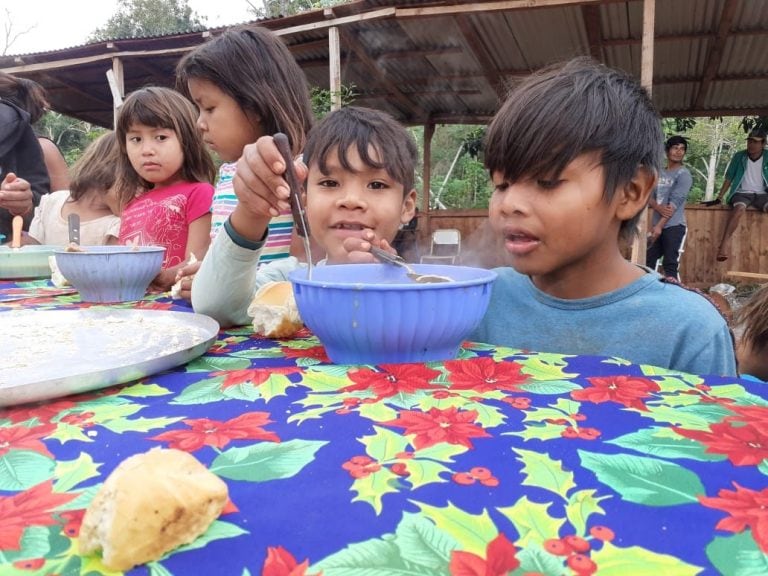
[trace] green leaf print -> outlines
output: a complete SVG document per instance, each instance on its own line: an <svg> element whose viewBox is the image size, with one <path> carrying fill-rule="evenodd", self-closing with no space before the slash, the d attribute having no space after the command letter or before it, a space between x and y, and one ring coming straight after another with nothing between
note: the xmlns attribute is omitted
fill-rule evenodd
<svg viewBox="0 0 768 576"><path fill-rule="evenodd" d="M170 394L171 392L167 389L156 384L139 383L125 387L120 390L119 396L124 397L126 396L131 397L136 397L140 398L161 396Z"/></svg>
<svg viewBox="0 0 768 576"><path fill-rule="evenodd" d="M429 460L414 458L414 459L402 461L407 465L407 470L410 474L404 479L408 482L415 488L431 483L437 483L446 482L451 473L450 469L446 467L441 463ZM445 473L445 478L440 475Z"/></svg>
<svg viewBox="0 0 768 576"><path fill-rule="evenodd" d="M242 370L250 368L251 364L250 360L231 357L232 356L212 356L204 355L186 364L185 368L187 372L210 372L231 371Z"/></svg>
<svg viewBox="0 0 768 576"><path fill-rule="evenodd" d="M520 562L519 571L524 574L529 573L537 573L546 576L562 576L564 571L562 558L558 558L547 552L540 546L536 544L529 544L524 549L517 553L516 557Z"/></svg>
<svg viewBox="0 0 768 576"><path fill-rule="evenodd" d="M410 501L420 508L424 516L433 521L438 529L445 533L455 540L460 550L471 552L485 559L487 544L495 538L499 532L486 510L477 516L458 508L449 502L447 506L442 508L432 506L416 501Z"/></svg>
<svg viewBox="0 0 768 576"><path fill-rule="evenodd" d="M726 459L725 455L709 454L705 452L706 447L701 443L674 433L671 436L667 434L668 428L655 427L643 429L605 442L613 444L652 456L671 459L684 458L700 461L717 461Z"/></svg>
<svg viewBox="0 0 768 576"><path fill-rule="evenodd" d="M4 550L0 551L0 564L10 564L17 561L27 559L43 558L50 552L49 533L50 529L48 527L32 526L25 529L22 535L19 550Z"/></svg>
<svg viewBox="0 0 768 576"><path fill-rule="evenodd" d="M386 467L379 468L379 470L361 478L355 479L351 489L358 493L351 502L363 502L368 504L373 508L377 515L381 513L383 505L382 498L385 494L397 492L396 484L399 478Z"/></svg>
<svg viewBox="0 0 768 576"><path fill-rule="evenodd" d="M450 559L451 553L457 546L456 541L448 535L437 529L433 523L426 519L417 515L405 513L397 528L395 543L400 551L402 558L417 565L436 570L446 570Z"/></svg>
<svg viewBox="0 0 768 576"><path fill-rule="evenodd" d="M698 502L696 495L704 493L704 487L696 474L676 464L662 460L625 454L611 455L594 453L578 450L582 466L594 472L601 482L620 494L624 500L650 506L668 506Z"/></svg>
<svg viewBox="0 0 768 576"><path fill-rule="evenodd" d="M219 540L237 537L244 534L248 534L248 531L234 524L218 520L216 520L210 526L205 533L200 536L192 542L176 549L168 555L171 555L205 547L208 543Z"/></svg>
<svg viewBox="0 0 768 576"><path fill-rule="evenodd" d="M509 507L497 508L497 510L509 519L517 530L519 537L515 542L520 547L526 547L532 543L541 545L545 540L558 537L560 529L565 522L563 518L553 518L548 511L552 503L541 504L532 502L524 495L514 505Z"/></svg>
<svg viewBox="0 0 768 576"><path fill-rule="evenodd" d="M586 532L586 525L590 516L594 514L606 514L599 504L600 501L610 498L610 496L595 497L596 491L589 489L577 491L571 494L565 509L567 519L574 528L576 535L584 536Z"/></svg>
<svg viewBox="0 0 768 576"><path fill-rule="evenodd" d="M0 457L0 491L21 491L26 490L54 477L55 462L52 458L34 451L13 449Z"/></svg>
<svg viewBox="0 0 768 576"><path fill-rule="evenodd" d="M749 529L742 533L727 537L717 537L707 546L706 551L707 556L714 566L725 576L762 576L768 573L768 555L760 550L755 542Z"/></svg>
<svg viewBox="0 0 768 576"><path fill-rule="evenodd" d="M323 441L310 441L298 439L280 443L271 443L263 442L245 447L232 448L225 451L215 458L210 467L211 472L228 479L261 482L295 476L307 465L314 460L315 452L329 442Z"/></svg>
<svg viewBox="0 0 768 576"><path fill-rule="evenodd" d="M60 493L68 491L84 481L91 478L98 476L98 469L102 464L95 464L92 458L89 454L81 452L77 459L69 461L58 461L55 466L54 479L55 477L55 491Z"/></svg>
<svg viewBox="0 0 768 576"><path fill-rule="evenodd" d="M262 398L267 402L277 396L286 396L286 389L294 385L284 374L272 374L267 380L258 386L258 388Z"/></svg>
<svg viewBox="0 0 768 576"><path fill-rule="evenodd" d="M530 376L536 380L549 381L565 380L579 376L575 373L568 373L564 371L568 364L566 360L567 356L556 354L545 354L541 353L524 359L518 360L522 366L521 373Z"/></svg>
<svg viewBox="0 0 768 576"><path fill-rule="evenodd" d="M444 443L440 443L418 450L413 454L420 459L430 459L439 461L452 463L454 462L453 457L464 453L468 451L467 447L461 445Z"/></svg>
<svg viewBox="0 0 768 576"><path fill-rule="evenodd" d="M598 567L597 573L601 576L657 576L661 575L692 576L701 572L701 568L683 562L679 559L670 555L658 554L639 547L620 548L613 545L609 542L605 542L600 550L592 553L591 557Z"/></svg>
<svg viewBox="0 0 768 576"><path fill-rule="evenodd" d="M707 417L690 412L685 412L683 408L676 408L660 405L652 405L648 404L648 411L644 411L636 410L637 413L642 416L658 422L695 430L708 430L710 422Z"/></svg>
<svg viewBox="0 0 768 576"><path fill-rule="evenodd" d="M409 440L400 434L385 428L374 426L374 430L376 434L359 439L361 443L365 446L367 455L378 461L386 461L394 459L398 453L403 452L409 444Z"/></svg>
<svg viewBox="0 0 768 576"><path fill-rule="evenodd" d="M164 428L183 419L183 417L177 417L171 418L159 417L157 418L116 419L110 422L106 422L103 426L108 429L118 434L126 432L148 432L155 429Z"/></svg>
<svg viewBox="0 0 768 576"><path fill-rule="evenodd" d="M521 449L513 449L512 451L519 455L518 461L523 463L522 473L526 476L523 485L538 487L556 494L567 500L566 493L575 486L572 472L564 470L561 462L550 458L547 454Z"/></svg>
<svg viewBox="0 0 768 576"><path fill-rule="evenodd" d="M169 404L180 405L189 405L204 404L221 401L225 399L224 393L221 390L221 385L223 381L223 377L217 377L204 379L188 386L177 396Z"/></svg>
<svg viewBox="0 0 768 576"><path fill-rule="evenodd" d="M758 466L757 468L762 474L767 475L768 475L768 459L764 459Z"/></svg>
<svg viewBox="0 0 768 576"><path fill-rule="evenodd" d="M395 419L398 417L398 412L394 409L383 402L378 402L374 403L362 404L357 407L358 414L364 418L377 422L382 422Z"/></svg>
<svg viewBox="0 0 768 576"><path fill-rule="evenodd" d="M545 441L561 437L562 427L558 426L545 424L544 425L534 424L526 426L523 430L512 432L508 432L502 433L502 436L517 436L522 438L526 441L533 439Z"/></svg>
<svg viewBox="0 0 768 576"><path fill-rule="evenodd" d="M531 382L517 386L517 389L524 392L543 395L557 395L566 394L574 390L582 389L579 385L569 381L559 381L554 380L550 381Z"/></svg>
<svg viewBox="0 0 768 576"><path fill-rule="evenodd" d="M399 550L393 542L375 539L364 542L352 544L340 551L329 556L311 567L307 572L312 574L322 572L323 576L352 576L360 574L367 576L382 576L418 574L423 572L408 572L403 570Z"/></svg>

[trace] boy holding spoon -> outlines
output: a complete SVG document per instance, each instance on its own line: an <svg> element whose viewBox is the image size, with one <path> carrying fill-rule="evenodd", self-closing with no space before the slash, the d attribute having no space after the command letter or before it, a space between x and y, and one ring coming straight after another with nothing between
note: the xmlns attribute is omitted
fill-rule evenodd
<svg viewBox="0 0 768 576"><path fill-rule="evenodd" d="M305 170L299 167L297 171L300 182L306 175L306 190L304 197L309 232L314 245L326 255L320 264L339 264L357 261L363 256L372 262L372 255L360 253L374 245L388 250L400 226L410 221L415 213L416 196L414 176L418 153L415 143L406 129L385 113L360 107L346 107L328 114L311 132L304 152ZM275 189L266 186L244 187L240 168L247 165L240 161L235 178L235 191L238 197L237 206L212 244L194 279L192 297L193 310L213 317L224 327L249 324L248 307L259 288L269 282L286 280L289 272L305 264L291 257L259 266L259 256L266 240L269 220L278 213L288 209L290 190L284 184ZM264 137L273 146L272 137ZM248 168L247 179L253 176Z"/></svg>

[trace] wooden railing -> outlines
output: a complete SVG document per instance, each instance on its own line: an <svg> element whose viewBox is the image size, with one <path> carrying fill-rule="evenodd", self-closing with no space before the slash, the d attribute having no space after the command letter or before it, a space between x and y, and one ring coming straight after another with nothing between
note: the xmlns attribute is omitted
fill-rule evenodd
<svg viewBox="0 0 768 576"><path fill-rule="evenodd" d="M716 262L715 255L730 207L711 207L687 206L686 211L688 232L681 261L681 277L684 283L693 287L706 288L721 282L733 284L759 282L754 278L727 275L730 270L755 274L768 274L768 214L750 210L746 212L733 236L730 257L725 263ZM428 251L431 231L440 228L458 228L462 234L462 263L485 267L505 266L505 251L501 240L490 230L486 210L466 210L462 211L440 210L420 215L417 234L418 248L411 253L412 258Z"/></svg>

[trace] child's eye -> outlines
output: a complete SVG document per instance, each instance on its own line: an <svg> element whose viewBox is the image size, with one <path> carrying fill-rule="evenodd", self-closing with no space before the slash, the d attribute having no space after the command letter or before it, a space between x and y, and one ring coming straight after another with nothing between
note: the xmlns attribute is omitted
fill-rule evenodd
<svg viewBox="0 0 768 576"><path fill-rule="evenodd" d="M563 180L559 179L548 180L544 179L540 179L535 182L539 188L546 190L552 190L556 188L562 184Z"/></svg>
<svg viewBox="0 0 768 576"><path fill-rule="evenodd" d="M386 189L390 186L385 182L378 181L374 181L369 184L369 188L376 190Z"/></svg>
<svg viewBox="0 0 768 576"><path fill-rule="evenodd" d="M502 193L507 191L509 187L509 183L505 181L495 184L494 185L493 193Z"/></svg>
<svg viewBox="0 0 768 576"><path fill-rule="evenodd" d="M168 136L163 134L160 134L156 136L156 139L161 142L162 142L168 139Z"/></svg>
<svg viewBox="0 0 768 576"><path fill-rule="evenodd" d="M131 143L139 143L141 140L141 138L137 136L131 136L126 140Z"/></svg>
<svg viewBox="0 0 768 576"><path fill-rule="evenodd" d="M337 181L330 179L325 179L318 181L318 185L322 187L329 187L327 188L335 187L338 185Z"/></svg>

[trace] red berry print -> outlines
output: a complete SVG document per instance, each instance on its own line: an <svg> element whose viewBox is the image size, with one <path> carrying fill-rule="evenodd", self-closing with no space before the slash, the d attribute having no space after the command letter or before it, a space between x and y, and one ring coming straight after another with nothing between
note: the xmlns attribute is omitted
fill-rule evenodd
<svg viewBox="0 0 768 576"><path fill-rule="evenodd" d="M563 538L564 542L574 551L578 553L583 553L588 552L591 548L590 543L585 539L575 535L568 535Z"/></svg>
<svg viewBox="0 0 768 576"><path fill-rule="evenodd" d="M365 455L353 456L349 461L351 464L358 465L366 465L374 461L368 456Z"/></svg>
<svg viewBox="0 0 768 576"><path fill-rule="evenodd" d="M463 485L470 485L475 483L477 481L470 474L462 472L458 472L460 473L456 473L452 476L452 480L458 484Z"/></svg>
<svg viewBox="0 0 768 576"><path fill-rule="evenodd" d="M585 428L579 428L578 433L578 438L586 440L595 440L601 435L601 431L595 428L583 427Z"/></svg>
<svg viewBox="0 0 768 576"><path fill-rule="evenodd" d="M406 464L402 463L396 463L391 466L391 471L395 474L401 476L407 476L411 474L407 469Z"/></svg>
<svg viewBox="0 0 768 576"><path fill-rule="evenodd" d="M609 528L605 526L600 525L596 525L590 529L590 534L596 539L603 541L608 542L612 541L615 537L614 531Z"/></svg>
<svg viewBox="0 0 768 576"><path fill-rule="evenodd" d="M433 398L438 399L445 399L450 397L454 395L446 390L438 390L432 394Z"/></svg>
<svg viewBox="0 0 768 576"><path fill-rule="evenodd" d="M572 427L567 427L561 432L561 436L564 438L570 439L574 439L579 437L579 434L577 430Z"/></svg>
<svg viewBox="0 0 768 576"><path fill-rule="evenodd" d="M552 554L560 556L567 556L572 552L569 546L561 539L549 539L545 540L543 546L546 551Z"/></svg>
<svg viewBox="0 0 768 576"><path fill-rule="evenodd" d="M574 413L576 414L571 414L570 416L573 420L578 422L586 420L586 416L584 414L578 413Z"/></svg>
<svg viewBox="0 0 768 576"><path fill-rule="evenodd" d="M484 480L490 478L492 475L491 471L487 468L477 466L479 467L474 467L468 472L471 476L478 480Z"/></svg>
<svg viewBox="0 0 768 576"><path fill-rule="evenodd" d="M25 570L37 570L43 567L46 560L43 558L36 558L34 559L30 559L18 561L13 563L13 566L18 569Z"/></svg>
<svg viewBox="0 0 768 576"><path fill-rule="evenodd" d="M597 569L597 565L587 556L583 554L574 554L569 556L566 562L569 567L580 576L589 576L595 573Z"/></svg>
<svg viewBox="0 0 768 576"><path fill-rule="evenodd" d="M491 477L484 479L480 480L480 483L485 486L490 487L494 487L498 486L500 482L498 478L491 476Z"/></svg>

